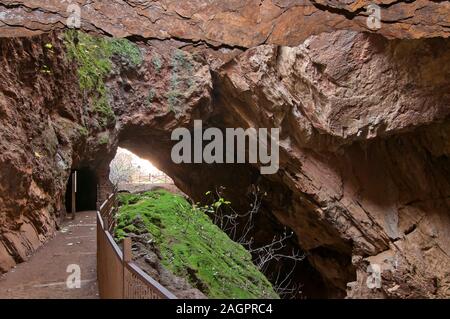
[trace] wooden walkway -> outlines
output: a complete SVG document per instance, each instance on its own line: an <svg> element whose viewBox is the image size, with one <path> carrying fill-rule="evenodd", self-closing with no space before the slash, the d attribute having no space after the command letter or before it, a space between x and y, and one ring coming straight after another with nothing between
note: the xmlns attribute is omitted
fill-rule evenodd
<svg viewBox="0 0 450 319"><path fill-rule="evenodd" d="M67 299L86 299L98 298L96 271L96 211L77 213L75 221L69 221L65 223L55 237L42 247L26 262L20 264L9 272L0 277L0 299L10 298ZM72 274L67 272L69 265L80 265L81 288L68 288L67 279Z"/></svg>

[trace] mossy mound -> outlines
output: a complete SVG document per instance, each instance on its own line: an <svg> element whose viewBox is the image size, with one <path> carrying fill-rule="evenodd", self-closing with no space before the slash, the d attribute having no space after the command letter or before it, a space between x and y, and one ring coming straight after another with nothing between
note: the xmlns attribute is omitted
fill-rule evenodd
<svg viewBox="0 0 450 319"><path fill-rule="evenodd" d="M190 205L182 196L175 195L163 190L158 190L139 195L129 194L119 194L121 206L119 212L116 230L116 237L119 241L129 233L135 233L139 234L147 232L152 236L155 246L160 250L163 265L177 275L185 278L194 286L211 298L279 298L266 278L252 262L250 253L242 246L232 241L221 229L217 227L203 211Z"/></svg>

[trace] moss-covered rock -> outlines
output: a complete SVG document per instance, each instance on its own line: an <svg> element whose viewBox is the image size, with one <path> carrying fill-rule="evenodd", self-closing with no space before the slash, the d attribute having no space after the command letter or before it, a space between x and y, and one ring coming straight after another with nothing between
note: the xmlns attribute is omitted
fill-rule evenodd
<svg viewBox="0 0 450 319"><path fill-rule="evenodd" d="M109 102L109 91L105 84L105 80L112 70L113 66L112 57L116 55L127 61L131 65L135 67L139 66L143 61L142 55L138 46L126 39L122 39L93 36L77 30L67 30L64 35L64 41L69 58L75 61L78 65L77 72L81 89L90 93L92 108L100 117L100 124L105 127L110 121L114 120L114 114Z"/></svg>
<svg viewBox="0 0 450 319"><path fill-rule="evenodd" d="M121 240L129 233L139 234L146 231L152 236L152 242L159 250L164 265L175 274L186 279L210 298L278 298L270 283L252 262L250 253L241 245L232 241L221 229L214 225L208 216L201 210L192 206L182 197L163 190L159 190L138 195L132 194L120 194L121 207L119 212L116 230L116 239Z"/></svg>

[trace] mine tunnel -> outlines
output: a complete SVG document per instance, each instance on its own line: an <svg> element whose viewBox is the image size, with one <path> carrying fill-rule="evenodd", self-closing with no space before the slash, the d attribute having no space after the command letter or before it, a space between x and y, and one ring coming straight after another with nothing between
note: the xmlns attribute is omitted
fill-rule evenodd
<svg viewBox="0 0 450 319"><path fill-rule="evenodd" d="M71 213L73 209L77 212L84 211L97 210L97 179L95 173L91 170L87 168L81 168L83 169L72 170L68 180L67 185L65 197L65 204L67 213ZM71 205L74 203L74 207Z"/></svg>

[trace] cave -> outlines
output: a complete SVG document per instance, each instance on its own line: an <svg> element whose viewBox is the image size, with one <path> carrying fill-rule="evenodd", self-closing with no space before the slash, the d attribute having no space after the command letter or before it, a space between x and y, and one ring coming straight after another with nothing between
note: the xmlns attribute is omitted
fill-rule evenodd
<svg viewBox="0 0 450 319"><path fill-rule="evenodd" d="M209 191L219 191L224 198L229 199L233 202L233 208L242 213L250 210L253 200L253 187L259 187L261 193L266 192L269 196L261 201L260 212L255 216L255 229L248 233L246 237L254 239L254 246L261 247L269 244L274 236L278 236L286 230L286 223L281 223L274 213L284 211L291 203L293 194L287 187L262 175L259 169L249 164L237 163L233 164L219 163L214 163L206 165L199 163L181 163L175 165L171 159L171 148L177 141L171 141L167 133L160 134L156 128L132 124L123 127L119 135L118 142L119 147L127 149L140 158L148 160L171 178L177 187L188 195L192 203L209 204L205 194ZM356 279L355 269L351 265L351 255L349 245L341 244L347 248L339 250L339 258L346 262L340 262L335 258L330 258L330 272L342 274L342 279L339 283L324 276L314 267L315 263L321 263L319 259L314 260L309 252L299 249L299 238L295 235L285 242L285 247L279 253L288 256L294 251L298 251L306 257L295 265L289 258L271 261L264 273L272 284L277 284L278 276L285 274L291 274L284 288L287 292L283 294L283 298L309 299L332 298L340 298L345 297L345 283ZM221 119L215 119L206 124L206 127L214 125L221 127L226 127ZM238 226L238 233L244 233L243 229ZM244 225L246 220L242 219L239 225ZM327 260L325 255L322 260Z"/></svg>
<svg viewBox="0 0 450 319"><path fill-rule="evenodd" d="M327 1L326 5L298 6L292 1L262 1L258 11L252 1L242 1L242 10L233 9L224 1L213 0L211 6L199 6L195 1L187 0L180 4L173 3L150 20L138 7L125 1L112 4L107 16L102 6L85 6L83 29L88 32L83 37L99 34L128 39L131 57L115 53L98 65L107 65L111 72L81 85L80 73L89 75L81 60L75 61L73 51L90 42L79 36L73 44L64 40L66 9L64 3L39 4L44 10L30 10L26 5L5 7L3 31L9 37L0 39L0 54L3 70L0 75L0 238L0 271L6 271L32 253L53 236L57 219L71 210L72 179L69 175L77 168L76 211L92 210L110 194L109 165L119 145L149 160L174 180L175 185L195 202L202 200L206 192L223 186L225 196L238 209L246 210L251 202L250 192L253 186L266 194L254 236L262 243L287 227L296 233L288 248L300 248L306 257L294 278L304 286L305 297L394 298L450 298L450 214L450 54L449 29L441 23L425 23L427 19L449 21L446 1L404 1L383 6L386 23L377 31L366 28L365 1L349 4ZM206 128L280 128L280 170L275 174L262 176L258 164L174 164L170 156L172 147L171 132L180 127L192 130L196 120L202 120ZM367 267L373 263L383 267L383 283L379 289L369 289L366 283L371 274ZM124 19L113 11L130 14L134 18ZM19 230L28 224L33 226L26 233ZM99 87L88 89L89 84L98 83Z"/></svg>
<svg viewBox="0 0 450 319"><path fill-rule="evenodd" d="M97 210L97 180L96 175L94 171L88 168L82 168L80 169L72 170L67 182L66 190L65 195L65 206L67 214L70 214L72 211L72 199L74 193L75 199L75 212L90 211Z"/></svg>

